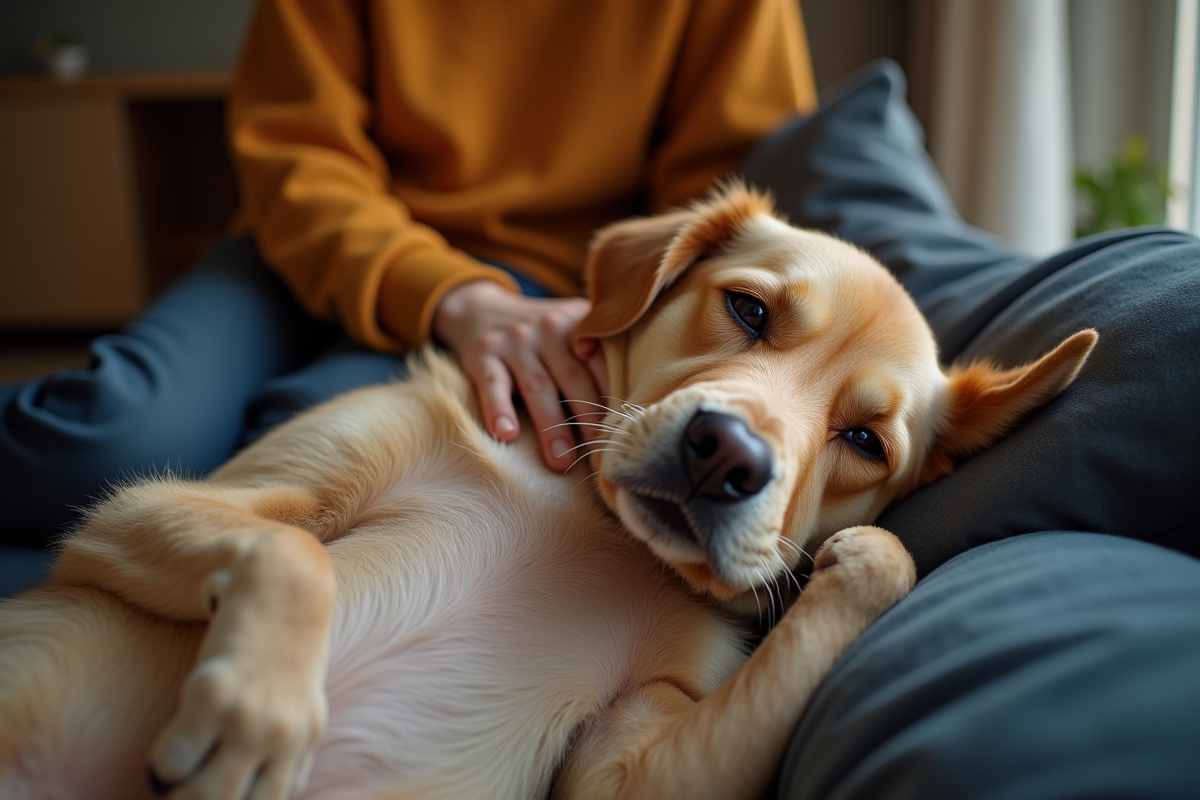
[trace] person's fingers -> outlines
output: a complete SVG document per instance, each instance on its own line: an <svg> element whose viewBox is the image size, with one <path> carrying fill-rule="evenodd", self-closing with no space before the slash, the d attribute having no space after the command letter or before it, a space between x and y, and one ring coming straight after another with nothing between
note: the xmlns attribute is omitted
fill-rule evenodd
<svg viewBox="0 0 1200 800"><path fill-rule="evenodd" d="M595 339L586 339L576 343L576 356L585 366L591 375L593 383L601 397L607 397L610 390L609 378L605 354L603 348L599 346L599 341ZM588 347L579 347L585 343L589 343Z"/></svg>
<svg viewBox="0 0 1200 800"><path fill-rule="evenodd" d="M554 323L543 319L542 328L548 335L542 346L541 359L548 369L562 396L567 402L571 416L568 430L578 431L585 440L601 438L602 430L600 423L603 417L602 400L592 375L587 366L575 357L566 338L555 335Z"/></svg>
<svg viewBox="0 0 1200 800"><path fill-rule="evenodd" d="M482 418L489 433L503 441L513 441L519 433L518 417L512 401L514 385L509 369L498 353L494 341L484 343L484 351L464 365L468 375L475 384L480 401Z"/></svg>
<svg viewBox="0 0 1200 800"><path fill-rule="evenodd" d="M565 470L574 460L573 453L574 439L568 428L562 425L566 419L559 399L560 389L538 352L538 346L542 344L539 333L532 325L520 324L511 329L512 348L506 355L505 360L516 382L517 390L523 399L532 422L539 435L544 462L552 469Z"/></svg>
<svg viewBox="0 0 1200 800"><path fill-rule="evenodd" d="M594 373L604 362L594 360L595 343L583 344L589 363L573 355L569 336L592 307L586 298L546 299L524 298L483 283L465 284L455 290L455 303L448 294L438 312L442 314L441 340L457 353L464 370L475 384L486 430L503 441L513 441L518 435L519 423L514 404L514 391L521 396L539 436L544 461L553 469L566 469L574 460L574 437L569 428L559 427L567 414L560 402L560 393L577 402L572 413L586 413L596 409L586 404L601 402ZM600 371L602 383L607 384L607 376Z"/></svg>
<svg viewBox="0 0 1200 800"><path fill-rule="evenodd" d="M591 310L591 303L587 298L581 297L571 297L558 300L554 303L558 311L568 315L570 322L568 332L573 331L578 324Z"/></svg>

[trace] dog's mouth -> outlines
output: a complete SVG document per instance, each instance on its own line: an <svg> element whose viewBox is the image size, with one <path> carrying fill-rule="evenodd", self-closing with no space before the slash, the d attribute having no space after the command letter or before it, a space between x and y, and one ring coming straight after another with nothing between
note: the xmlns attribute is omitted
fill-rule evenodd
<svg viewBox="0 0 1200 800"><path fill-rule="evenodd" d="M664 406L652 406L633 424L634 447L613 453L600 467L599 481L606 500L632 533L699 592L724 600L751 589L773 565L763 551L771 546L769 532L778 526L763 518L782 480L770 447L740 415L679 402L680 408L663 410Z"/></svg>
<svg viewBox="0 0 1200 800"><path fill-rule="evenodd" d="M657 525L661 529L693 544L699 544L697 533L692 523L688 518L680 503L672 499L656 497L635 492L630 492L637 503Z"/></svg>
<svg viewBox="0 0 1200 800"><path fill-rule="evenodd" d="M668 498L649 495L629 490L629 495L634 504L643 523L654 530L660 543L666 539L677 545L682 543L684 552L680 552L674 547L668 548L677 552L670 554L660 552L660 556L698 592L707 593L720 600L727 600L741 591L723 579L705 554L701 538L692 520L679 501Z"/></svg>

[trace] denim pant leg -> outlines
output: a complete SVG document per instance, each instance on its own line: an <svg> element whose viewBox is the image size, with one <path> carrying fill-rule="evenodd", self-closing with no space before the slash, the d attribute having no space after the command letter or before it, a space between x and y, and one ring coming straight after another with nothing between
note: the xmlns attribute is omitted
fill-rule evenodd
<svg viewBox="0 0 1200 800"><path fill-rule="evenodd" d="M0 389L0 543L30 547L46 546L75 517L76 509L97 497L107 485L129 476L166 468L186 474L202 474L228 458L242 439L247 407L268 379L302 365L332 338L333 328L310 318L298 305L281 281L266 268L249 237L218 242L202 259L197 267L119 334L100 337L91 345L91 362L88 368L61 370L27 383Z"/></svg>
<svg viewBox="0 0 1200 800"><path fill-rule="evenodd" d="M246 426L240 442L241 446L249 445L273 428L309 408L343 393L366 386L406 378L408 373L403 357L373 352L346 339L342 339L321 353L310 363L298 370L274 378L266 382L261 391L249 404L246 417Z"/></svg>

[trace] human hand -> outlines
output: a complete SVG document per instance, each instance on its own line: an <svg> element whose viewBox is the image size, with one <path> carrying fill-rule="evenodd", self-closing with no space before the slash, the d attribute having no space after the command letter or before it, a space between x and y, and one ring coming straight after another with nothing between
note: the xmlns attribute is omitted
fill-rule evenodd
<svg viewBox="0 0 1200 800"><path fill-rule="evenodd" d="M566 398L572 414L579 415L600 412L601 397L608 391L608 376L602 348L594 338L571 345L571 334L590 309L590 302L583 298L550 299L530 298L512 292L489 280L466 282L447 293L436 308L432 323L434 339L453 351L478 393L487 430L501 441L512 442L520 431L513 400L514 389L521 396L539 435L543 459L550 468L564 472L577 458L571 428L561 425L567 420L559 396ZM594 438L598 428L583 426L585 440Z"/></svg>

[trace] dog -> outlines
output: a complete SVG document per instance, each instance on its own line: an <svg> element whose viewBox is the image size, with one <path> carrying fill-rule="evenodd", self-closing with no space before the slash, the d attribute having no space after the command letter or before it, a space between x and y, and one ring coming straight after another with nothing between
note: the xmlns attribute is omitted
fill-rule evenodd
<svg viewBox="0 0 1200 800"><path fill-rule="evenodd" d="M352 392L288 421L200 482L160 476L121 486L64 541L50 583L0 606L0 793L3 797L172 798L752 798L760 795L813 691L854 639L914 585L914 564L895 536L869 525L887 504L948 472L1072 382L1098 338L1082 330L1031 364L1008 369L977 363L943 372L929 328L900 284L867 254L829 236L792 227L773 214L769 197L735 184L682 211L616 223L596 236L586 270L592 309L575 336L600 338L617 402L580 423L600 426L585 478L546 471L530 426L509 446L483 432L472 387L448 357L430 351L412 362L412 380ZM746 619L778 604L806 552L819 547L808 584L757 648L748 653Z"/></svg>

